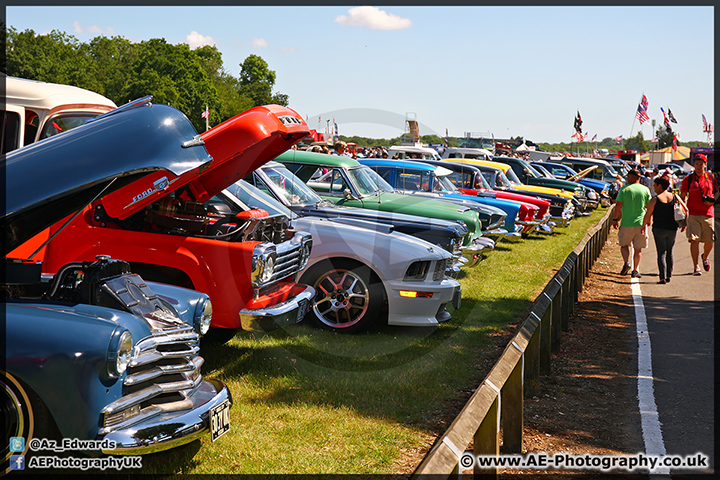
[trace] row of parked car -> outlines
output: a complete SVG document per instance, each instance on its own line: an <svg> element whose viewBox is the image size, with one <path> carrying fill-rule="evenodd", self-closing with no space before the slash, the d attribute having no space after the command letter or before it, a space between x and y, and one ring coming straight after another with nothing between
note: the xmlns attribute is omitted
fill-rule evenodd
<svg viewBox="0 0 720 480"><path fill-rule="evenodd" d="M306 152L294 147L310 133L305 121L295 110L275 105L252 108L199 135L182 112L145 98L117 107L107 99L81 89L7 77L2 129L2 168L6 175L5 242L6 367L3 372L6 438L56 434L65 438L108 439L114 442L109 454L140 454L172 448L209 433L214 441L228 429L232 397L224 383L201 376L200 343L229 340L239 330L269 331L305 320L337 332L361 332L380 320L390 325L433 326L452 318L448 306L458 309L463 295L457 272L477 265L501 241L518 241L534 232L548 233L609 200L607 185L585 184L541 175L528 163L510 157L356 161L347 157ZM14 454L5 441L4 462Z"/></svg>

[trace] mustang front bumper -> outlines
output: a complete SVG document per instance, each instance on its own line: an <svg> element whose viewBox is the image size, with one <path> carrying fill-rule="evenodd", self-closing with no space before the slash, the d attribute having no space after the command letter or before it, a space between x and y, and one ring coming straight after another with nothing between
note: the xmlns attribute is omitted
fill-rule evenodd
<svg viewBox="0 0 720 480"><path fill-rule="evenodd" d="M387 281L388 297L388 324L399 326L432 326L450 319L450 313L444 308L449 302L456 309L460 307L461 297L461 287L459 282L453 278L445 277L442 281L429 283L421 282ZM413 297L407 292L416 292L418 296ZM425 295L433 294L428 298L420 294Z"/></svg>
<svg viewBox="0 0 720 480"><path fill-rule="evenodd" d="M211 432L210 411L226 402L232 403L232 398L230 392L222 382L212 379L204 379L200 384L188 397L192 402L192 407L188 410L163 413L149 418L124 429L112 431L99 438L114 441L116 447L102 451L106 454L119 455L139 455L153 453L177 447L195 440Z"/></svg>

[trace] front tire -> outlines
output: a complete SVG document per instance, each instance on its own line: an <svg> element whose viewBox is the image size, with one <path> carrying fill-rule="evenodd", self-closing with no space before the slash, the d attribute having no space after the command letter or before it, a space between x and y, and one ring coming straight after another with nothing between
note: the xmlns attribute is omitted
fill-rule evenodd
<svg viewBox="0 0 720 480"><path fill-rule="evenodd" d="M3 445L2 457L6 475L10 471L9 460L12 455L26 455L31 438L56 438L57 434L51 417L44 404L33 392L26 388L10 374L0 371L0 386L2 393L2 414L4 422L2 439ZM10 447L10 437L21 437L25 439L25 452L12 451Z"/></svg>
<svg viewBox="0 0 720 480"><path fill-rule="evenodd" d="M323 262L313 267L303 278L303 283L312 285L316 292L312 302L312 306L307 316L312 323L321 328L344 333L356 333L366 330L372 326L378 318L385 302L383 285L367 266L347 260L336 259Z"/></svg>

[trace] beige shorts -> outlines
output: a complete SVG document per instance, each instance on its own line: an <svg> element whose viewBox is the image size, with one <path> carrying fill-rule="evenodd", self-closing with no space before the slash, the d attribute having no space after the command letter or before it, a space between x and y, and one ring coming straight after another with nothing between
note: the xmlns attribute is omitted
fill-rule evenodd
<svg viewBox="0 0 720 480"><path fill-rule="evenodd" d="M641 232L642 226L638 226L636 227L619 227L618 236L619 245L623 247L632 245L636 249L648 248L648 240L647 233L643 235Z"/></svg>
<svg viewBox="0 0 720 480"><path fill-rule="evenodd" d="M714 226L714 218L712 217L689 215L687 218L687 224L686 235L689 241L698 241L702 243L714 243L715 239Z"/></svg>

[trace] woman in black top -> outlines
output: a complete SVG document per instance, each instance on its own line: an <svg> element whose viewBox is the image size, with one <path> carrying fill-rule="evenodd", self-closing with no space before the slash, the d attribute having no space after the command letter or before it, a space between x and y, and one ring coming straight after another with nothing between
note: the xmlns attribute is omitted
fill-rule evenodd
<svg viewBox="0 0 720 480"><path fill-rule="evenodd" d="M653 188L657 195L648 203L643 225L653 225L652 230L657 252L657 259L659 274L659 284L670 282L674 263L672 253L676 235L679 226L674 217L674 203L678 201L687 216L687 207L681 199L668 190L669 182L666 177L656 177L653 182Z"/></svg>

